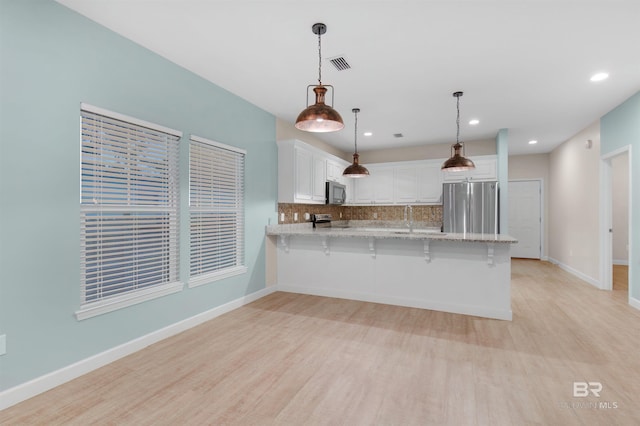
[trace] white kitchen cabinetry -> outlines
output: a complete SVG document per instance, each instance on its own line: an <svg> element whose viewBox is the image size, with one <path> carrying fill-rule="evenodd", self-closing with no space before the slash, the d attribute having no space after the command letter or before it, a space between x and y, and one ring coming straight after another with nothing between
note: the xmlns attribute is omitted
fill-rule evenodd
<svg viewBox="0 0 640 426"><path fill-rule="evenodd" d="M443 181L446 182L458 182L467 180L480 181L492 181L497 180L497 157L492 155L488 156L469 157L474 163L476 167L472 170L458 172L446 171L442 171Z"/></svg>
<svg viewBox="0 0 640 426"><path fill-rule="evenodd" d="M282 203L292 203L325 204L326 159L328 155L304 143L296 140L278 141L278 201Z"/></svg>
<svg viewBox="0 0 640 426"><path fill-rule="evenodd" d="M313 175L312 184L312 200L315 202L319 201L324 204L326 201L326 191L325 187L326 179L326 159L324 156L313 153L313 164L312 171Z"/></svg>
<svg viewBox="0 0 640 426"><path fill-rule="evenodd" d="M294 171L293 178L294 188L293 195L294 195L292 202L311 201L313 198L313 182L314 178L313 167L313 153L298 147L293 147L294 163Z"/></svg>
<svg viewBox="0 0 640 426"><path fill-rule="evenodd" d="M329 181L338 182L344 184L346 178L344 178L342 174L346 166L334 160L328 159L326 162L326 180Z"/></svg>
<svg viewBox="0 0 640 426"><path fill-rule="evenodd" d="M437 161L425 161L396 166L394 180L394 203L398 204L421 203L436 203L440 202L442 190L442 183L441 164L439 160Z"/></svg>
<svg viewBox="0 0 640 426"><path fill-rule="evenodd" d="M479 181L490 181L497 180L497 157L493 155L471 157L477 167L473 170L464 172L453 172L441 171L441 165L446 159L409 161L365 165L370 172L370 177L356 179L343 177L342 172L351 163L298 140L278 141L278 202L286 203L325 204L325 181L339 182L347 186L347 204L366 205L441 204L442 182L456 182L468 180Z"/></svg>
<svg viewBox="0 0 640 426"><path fill-rule="evenodd" d="M342 173L349 163L299 140L278 141L278 202L284 203L322 204L326 203L325 184L327 180L338 182L347 185L347 196L351 192L349 179L343 178Z"/></svg>
<svg viewBox="0 0 640 426"><path fill-rule="evenodd" d="M424 203L442 203L442 183L441 161L436 162L431 162L423 167L419 168L418 179L418 201Z"/></svg>
<svg viewBox="0 0 640 426"><path fill-rule="evenodd" d="M393 204L394 182L394 167L369 165L366 166L370 173L369 177L355 179L355 195L353 199L353 203L358 204Z"/></svg>
<svg viewBox="0 0 640 426"><path fill-rule="evenodd" d="M413 203L418 201L418 167L416 166L395 167L394 185L395 201L399 203Z"/></svg>
<svg viewBox="0 0 640 426"><path fill-rule="evenodd" d="M442 184L442 174L440 168L442 162L438 160L426 160L420 161L389 163L382 165L367 165L371 177L355 180L355 196L351 203L364 205L371 204L389 205L398 204L436 204L441 202Z"/></svg>

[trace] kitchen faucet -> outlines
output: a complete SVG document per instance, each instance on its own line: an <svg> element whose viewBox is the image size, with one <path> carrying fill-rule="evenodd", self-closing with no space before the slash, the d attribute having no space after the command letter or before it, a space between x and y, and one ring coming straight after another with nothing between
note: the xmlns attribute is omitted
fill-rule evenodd
<svg viewBox="0 0 640 426"><path fill-rule="evenodd" d="M404 209L404 218L405 226L409 228L409 232L413 232L413 209L411 205L407 204ZM407 212L409 212L409 220L407 223Z"/></svg>

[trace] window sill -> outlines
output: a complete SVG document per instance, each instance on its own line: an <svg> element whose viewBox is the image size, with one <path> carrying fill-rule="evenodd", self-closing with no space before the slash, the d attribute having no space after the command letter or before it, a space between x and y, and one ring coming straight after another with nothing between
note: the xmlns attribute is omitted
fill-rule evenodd
<svg viewBox="0 0 640 426"><path fill-rule="evenodd" d="M247 272L248 270L246 266L239 266L232 268L226 269L222 271L211 273L195 277L190 278L188 283L188 287L191 288L207 284L216 281L220 280L234 276L243 274Z"/></svg>
<svg viewBox="0 0 640 426"><path fill-rule="evenodd" d="M171 294L182 291L184 287L183 282L175 282L140 290L136 292L100 301L85 304L81 306L79 310L75 312L76 319L79 321L117 310L126 307Z"/></svg>

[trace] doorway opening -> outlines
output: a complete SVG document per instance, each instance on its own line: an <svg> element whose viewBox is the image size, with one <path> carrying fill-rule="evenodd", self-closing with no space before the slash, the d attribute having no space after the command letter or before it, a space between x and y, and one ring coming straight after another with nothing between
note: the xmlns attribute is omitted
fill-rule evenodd
<svg viewBox="0 0 640 426"><path fill-rule="evenodd" d="M601 289L618 291L624 294L631 301L631 293L629 287L629 277L628 268L630 256L631 226L631 146L627 146L601 157L601 280Z"/></svg>

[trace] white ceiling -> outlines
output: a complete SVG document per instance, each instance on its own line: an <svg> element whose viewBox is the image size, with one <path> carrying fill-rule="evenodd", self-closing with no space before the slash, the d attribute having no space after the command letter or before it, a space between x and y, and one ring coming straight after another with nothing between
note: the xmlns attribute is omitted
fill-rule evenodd
<svg viewBox="0 0 640 426"><path fill-rule="evenodd" d="M322 59L344 56L353 68L339 72L327 60L322 63L322 83L335 86L335 106L346 123L342 132L315 135L347 153L353 149L354 119L351 109L359 106L358 131L373 131L373 137L358 136L359 151L455 141L456 106L453 91L465 91L461 101L461 141L494 138L499 129L508 127L510 154L547 152L585 128L640 89L640 0L555 0L385 1L343 0L337 1L279 0L57 0L76 11L293 124L300 111L305 108L305 88L318 80L318 45L310 26L319 21L327 25L327 33L322 36ZM610 78L597 84L589 81L592 73L608 71ZM481 120L478 126L467 125L471 117ZM528 145L530 139L539 140L538 145ZM403 139L394 138L393 133L403 133Z"/></svg>

